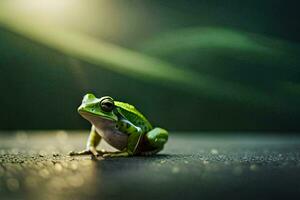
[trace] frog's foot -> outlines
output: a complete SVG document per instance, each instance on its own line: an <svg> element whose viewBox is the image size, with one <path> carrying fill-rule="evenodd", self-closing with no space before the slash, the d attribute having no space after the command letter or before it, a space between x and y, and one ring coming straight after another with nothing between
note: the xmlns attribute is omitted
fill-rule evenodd
<svg viewBox="0 0 300 200"><path fill-rule="evenodd" d="M102 156L105 158L120 157L126 157L130 156L129 152L125 151L120 151L122 152L114 152L104 153Z"/></svg>
<svg viewBox="0 0 300 200"><path fill-rule="evenodd" d="M168 140L168 132L164 129L157 127L153 129L146 134L146 137L151 146L158 150L162 150L165 144Z"/></svg>
<svg viewBox="0 0 300 200"><path fill-rule="evenodd" d="M88 155L91 155L95 157L99 157L99 156L104 154L107 153L103 150L100 151L93 147L91 147L82 151L77 152L73 151L69 152L69 155L72 156Z"/></svg>

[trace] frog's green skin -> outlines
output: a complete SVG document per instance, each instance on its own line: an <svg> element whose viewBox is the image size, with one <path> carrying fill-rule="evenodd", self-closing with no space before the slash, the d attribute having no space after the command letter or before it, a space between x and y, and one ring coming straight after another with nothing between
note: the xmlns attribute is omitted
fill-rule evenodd
<svg viewBox="0 0 300 200"><path fill-rule="evenodd" d="M97 98L92 94L86 94L83 99L82 103L78 109L79 114L90 122L92 126L85 150L80 152L71 152L70 155L76 155L91 154L95 156L101 155L104 157L114 157L138 155L152 155L162 150L168 139L168 132L161 128L153 128L147 119L133 106L129 104L113 100L111 97L107 96L101 98ZM96 150L97 145L100 143L101 139L105 140L109 144L119 150L118 152L105 152Z"/></svg>

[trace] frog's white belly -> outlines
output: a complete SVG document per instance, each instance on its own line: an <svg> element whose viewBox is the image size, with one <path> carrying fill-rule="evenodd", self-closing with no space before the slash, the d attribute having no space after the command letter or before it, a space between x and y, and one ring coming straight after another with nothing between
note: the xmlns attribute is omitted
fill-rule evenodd
<svg viewBox="0 0 300 200"><path fill-rule="evenodd" d="M124 133L119 131L116 127L116 122L101 118L97 117L93 115L87 114L82 114L82 116L88 120L95 128L98 134L109 144L115 148L119 150L121 150L128 146L127 145L128 135Z"/></svg>
<svg viewBox="0 0 300 200"><path fill-rule="evenodd" d="M119 150L123 150L127 145L128 136L125 134L119 131L114 128L115 129L102 129L94 125L98 133L102 138L103 139L109 144L115 148Z"/></svg>

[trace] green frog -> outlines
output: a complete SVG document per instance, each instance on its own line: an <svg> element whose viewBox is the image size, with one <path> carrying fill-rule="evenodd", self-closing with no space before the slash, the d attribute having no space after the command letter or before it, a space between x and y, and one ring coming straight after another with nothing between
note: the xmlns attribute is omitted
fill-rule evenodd
<svg viewBox="0 0 300 200"><path fill-rule="evenodd" d="M157 153L162 150L168 139L168 132L164 129L158 127L153 128L149 121L132 105L123 102L115 101L111 96L105 96L97 99L94 94L89 94L85 95L80 106L79 106L78 111L81 116L90 122L92 126L87 142L86 149L79 152L70 152L70 156L79 155L85 155L90 154L96 157L100 156L107 157L126 157L136 155L152 155ZM113 152L100 151L96 148L102 139L119 151Z"/></svg>

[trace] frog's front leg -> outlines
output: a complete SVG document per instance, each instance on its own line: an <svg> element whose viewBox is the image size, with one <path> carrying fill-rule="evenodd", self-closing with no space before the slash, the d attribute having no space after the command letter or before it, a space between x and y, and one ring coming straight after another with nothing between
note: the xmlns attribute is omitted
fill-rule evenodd
<svg viewBox="0 0 300 200"><path fill-rule="evenodd" d="M71 151L69 154L70 156L83 155L90 155L90 154L96 157L100 155L98 154L102 152L97 151L96 148L99 144L101 139L101 137L96 131L94 126L92 126L85 150L78 152Z"/></svg>
<svg viewBox="0 0 300 200"><path fill-rule="evenodd" d="M136 126L127 120L120 120L118 123L119 130L129 135L127 145L127 147L121 151L117 152L112 152L103 154L103 157L126 157L131 156L135 154L138 146L141 140L143 135L142 130L141 128Z"/></svg>

